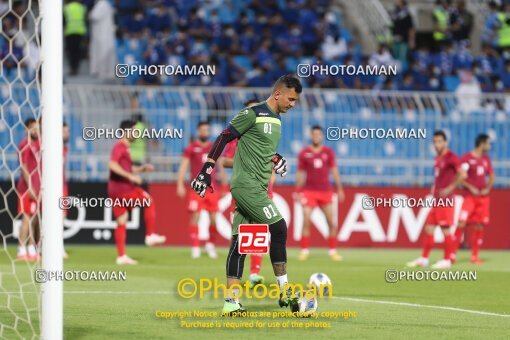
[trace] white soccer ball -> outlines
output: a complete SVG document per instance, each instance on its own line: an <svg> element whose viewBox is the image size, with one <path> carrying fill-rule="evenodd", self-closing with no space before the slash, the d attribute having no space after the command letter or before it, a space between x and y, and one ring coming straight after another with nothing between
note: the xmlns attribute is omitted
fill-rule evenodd
<svg viewBox="0 0 510 340"><path fill-rule="evenodd" d="M318 295L322 292L323 296L325 296L329 294L329 290L332 284L331 280L330 279L326 274L322 273L315 273L310 276L310 277L307 284L311 284L315 286Z"/></svg>
<svg viewBox="0 0 510 340"><path fill-rule="evenodd" d="M298 300L299 311L301 317L310 317L312 313L316 312L318 308L318 301L316 297L311 298L303 297Z"/></svg>

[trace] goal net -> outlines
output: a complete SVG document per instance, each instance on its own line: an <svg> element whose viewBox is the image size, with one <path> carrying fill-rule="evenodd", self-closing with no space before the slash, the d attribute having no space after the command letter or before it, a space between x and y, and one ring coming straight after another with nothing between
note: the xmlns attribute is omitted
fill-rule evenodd
<svg viewBox="0 0 510 340"><path fill-rule="evenodd" d="M50 263L55 256L47 256L43 249L49 247L44 240L53 237L51 228L44 228L48 218L55 219L58 215L53 208L42 210L42 197L49 197L43 192L47 190L47 179L43 178L43 160L50 160L44 153L45 145L49 151L55 138L51 136L42 144L42 131L40 127L43 123L54 129L57 125L50 120L42 120L43 112L55 107L52 101L44 101L44 86L43 77L49 73L44 63L62 61L59 57L52 61L47 54L44 62L45 53L41 41L48 41L48 34L58 32L59 28L53 31L43 22L44 4L51 6L57 12L46 18L48 22L59 17L58 23L52 26L62 25L62 14L60 1L9 0L0 2L0 150L1 154L0 171L0 238L2 242L0 250L0 338L5 339L45 337L44 326L44 300L45 290L51 292L54 286L43 283L45 275L40 271L57 268ZM63 101L57 85L54 102ZM55 110L55 118L62 120L61 111ZM48 190L54 197L59 188ZM56 294L55 302L58 308L61 301ZM59 72L56 72L54 82L59 83ZM50 43L45 49L56 47ZM55 338L60 338L62 334L57 332ZM59 36L53 36L58 44ZM49 32L42 36L44 30ZM44 169L49 169L50 163ZM60 51L56 48L55 53Z"/></svg>

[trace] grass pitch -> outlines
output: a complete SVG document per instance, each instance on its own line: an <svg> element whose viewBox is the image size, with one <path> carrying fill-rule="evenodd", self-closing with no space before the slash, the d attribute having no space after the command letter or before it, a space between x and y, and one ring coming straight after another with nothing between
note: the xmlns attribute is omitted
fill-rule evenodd
<svg viewBox="0 0 510 340"><path fill-rule="evenodd" d="M160 318L156 312L220 312L224 301L209 294L202 298L184 299L177 294L177 283L184 278L216 278L223 284L227 249L219 249L220 259L212 260L204 256L191 261L189 248L162 248L128 247L128 254L141 262L138 266L118 266L114 264L115 247L68 246L69 259L65 261L65 269L75 271L127 271L126 281L70 281L64 283L64 335L66 339L195 339L211 337L225 339L274 339L308 337L314 339L362 338L367 339L477 338L508 339L510 327L510 251L482 251L481 256L486 262L481 265L469 264L469 252L461 251L454 271L476 271L476 281L404 281L389 284L385 279L385 272L390 269L405 270L404 263L418 256L418 250L356 249L340 249L345 261L337 263L330 261L324 249L312 250L310 260L303 262L297 261L297 250L289 250L288 270L290 282L304 284L313 272L325 272L333 282L333 299L319 299L319 312L351 312L347 317L308 319L285 317L236 318L208 317ZM29 338L39 334L38 292L39 284L34 282L34 268L23 261L12 265L5 251L0 256L0 336L7 339ZM241 299L248 311L271 313L281 311L275 299ZM275 282L267 255L263 261L261 274L266 277L266 285ZM440 251L432 253L432 261L440 258ZM245 263L245 277L249 272L249 256ZM8 247L8 254L15 257L15 247ZM214 325L209 328L196 327L205 324Z"/></svg>

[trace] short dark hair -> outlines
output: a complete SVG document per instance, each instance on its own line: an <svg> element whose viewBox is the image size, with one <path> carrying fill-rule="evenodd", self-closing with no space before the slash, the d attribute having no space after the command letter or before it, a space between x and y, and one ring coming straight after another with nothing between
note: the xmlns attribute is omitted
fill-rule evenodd
<svg viewBox="0 0 510 340"><path fill-rule="evenodd" d="M248 107L249 105L254 104L260 102L257 99L253 98L251 99L250 99L244 102L243 105L244 107Z"/></svg>
<svg viewBox="0 0 510 340"><path fill-rule="evenodd" d="M63 127L68 127L69 126L67 122L65 121L63 121Z"/></svg>
<svg viewBox="0 0 510 340"><path fill-rule="evenodd" d="M197 127L195 128L199 129L201 126L206 125L210 125L208 121L200 121L197 123Z"/></svg>
<svg viewBox="0 0 510 340"><path fill-rule="evenodd" d="M484 133L480 133L476 138L475 143L475 147L477 147L486 142L490 139L489 135L488 135Z"/></svg>
<svg viewBox="0 0 510 340"><path fill-rule="evenodd" d="M440 136L446 141L448 140L446 135L444 131L442 130L436 130L433 135L433 137Z"/></svg>
<svg viewBox="0 0 510 340"><path fill-rule="evenodd" d="M27 118L24 122L25 127L27 128L32 124L37 122L36 119L32 118Z"/></svg>
<svg viewBox="0 0 510 340"><path fill-rule="evenodd" d="M136 123L135 121L131 120L127 119L129 120L125 120L121 121L120 125L120 129L126 130L124 129L130 129L134 127Z"/></svg>
<svg viewBox="0 0 510 340"><path fill-rule="evenodd" d="M310 130L311 131L316 130L320 130L322 132L325 130L319 125L313 125Z"/></svg>
<svg viewBox="0 0 510 340"><path fill-rule="evenodd" d="M134 113L132 116L132 120L138 123L139 122L143 122L144 120L143 114L139 113Z"/></svg>
<svg viewBox="0 0 510 340"><path fill-rule="evenodd" d="M295 76L291 74L287 74L280 77L275 83L273 88L273 92L277 90L279 87L284 86L287 88L293 88L298 94L302 92L302 86L300 80Z"/></svg>

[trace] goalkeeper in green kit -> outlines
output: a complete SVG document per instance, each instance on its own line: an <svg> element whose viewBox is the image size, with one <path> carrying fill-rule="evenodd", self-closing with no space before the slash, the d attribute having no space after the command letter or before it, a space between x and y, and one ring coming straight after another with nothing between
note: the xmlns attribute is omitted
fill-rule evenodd
<svg viewBox="0 0 510 340"><path fill-rule="evenodd" d="M273 87L270 97L265 101L240 111L231 121L227 128L218 136L208 155L208 159L200 172L191 183L192 189L204 198L207 190L214 191L211 182L211 176L215 163L228 143L237 138L239 139L234 159L234 164L231 182L231 194L236 203L232 232L233 236L226 264L227 288L229 295L224 302L223 314L232 315L245 311L237 298L238 292L231 293L230 287L235 284L240 284L246 255L238 253L238 229L240 224L268 224L271 236L270 257L276 279L281 291L279 302L280 307L290 306L293 312L298 310L297 297L293 296L291 290L284 291L284 286L288 283L286 266L287 260L286 248L287 224L273 202L267 195L267 188L273 170L283 177L287 172L287 160L276 152L281 136L281 114L294 107L302 90L299 79L292 75L286 75L279 78Z"/></svg>

